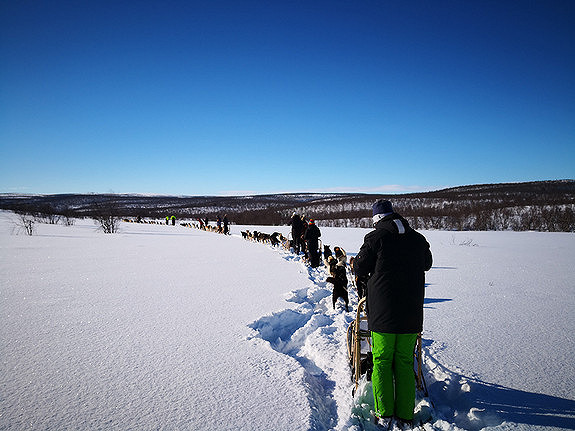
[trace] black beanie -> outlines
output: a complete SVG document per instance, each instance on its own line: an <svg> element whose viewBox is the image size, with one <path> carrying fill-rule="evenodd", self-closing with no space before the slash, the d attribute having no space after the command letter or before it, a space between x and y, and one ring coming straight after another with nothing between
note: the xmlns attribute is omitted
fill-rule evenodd
<svg viewBox="0 0 575 431"><path fill-rule="evenodd" d="M373 215L393 213L393 210L391 202L387 200L379 200L374 203L372 208L373 210Z"/></svg>

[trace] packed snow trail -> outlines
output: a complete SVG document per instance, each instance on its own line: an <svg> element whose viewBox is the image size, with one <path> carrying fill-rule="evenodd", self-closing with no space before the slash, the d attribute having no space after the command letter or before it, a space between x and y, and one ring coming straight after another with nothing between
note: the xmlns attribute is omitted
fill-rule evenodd
<svg viewBox="0 0 575 431"><path fill-rule="evenodd" d="M323 268L316 269L305 267L302 271L307 271L311 282L308 287L293 291L286 299L299 305L297 309L287 309L259 319L250 326L277 351L295 359L301 366L305 373L308 396L313 412L311 429L318 430L334 429L338 424L338 417L342 416L338 409L338 402L346 397L338 397L338 392L347 389L350 377L347 367L346 346L340 342L345 339L345 331L342 332L342 325L336 324L336 320L347 322L347 317L340 313L328 310L326 304L331 301L331 292L320 279L325 277ZM302 258L283 252L284 257L289 260ZM330 354L335 347L340 354L332 358ZM321 343L327 349L322 352Z"/></svg>
<svg viewBox="0 0 575 431"><path fill-rule="evenodd" d="M522 372L503 368L517 384L534 381L546 391L571 394L566 398L521 390L485 382L481 377L494 372L499 366L498 359L509 353L507 348L517 336L513 330L533 338L547 338L547 344L563 337L564 333L555 333L547 318L559 326L575 330L573 313L567 311L574 303L575 272L566 251L575 252L575 236L571 234L555 234L500 232L487 233L481 232L426 232L436 250L442 250L436 256L436 264L428 276L425 306L428 331L424 331L423 348L424 373L434 406L430 406L428 399L418 399L416 403L416 418L427 418L429 410L434 418L421 427L429 430L534 429L575 429L575 412L574 389L575 368L572 361L552 363L550 368L558 365L564 372L558 376L535 370L528 362L541 353L564 359L575 347L573 340L540 352L527 343L512 352L531 374L527 376ZM312 285L291 292L285 299L300 304L298 310L290 310L263 317L251 326L278 351L297 359L310 375L320 376L325 391L310 391L310 397L319 396L320 400L310 404L336 407L338 417L322 421L324 414L318 414L318 427L312 429L372 430L371 413L373 402L370 383L364 382L354 400L351 399L351 383L345 344L347 327L353 314L331 309L331 287L325 283L325 270L307 268L300 256L275 248L285 258L301 265L300 271L308 273ZM442 365L436 356L445 353L445 341L426 338L436 333L451 343L476 342L481 345L488 343L490 358L471 372L466 372L458 367ZM486 277L500 280L501 287L512 293L518 281L529 278L543 281L550 276L549 268L541 269L540 259L546 262L553 258L551 266L563 271L552 275L559 288L551 297L543 297L534 292L533 286L521 286L523 295L507 299L490 291L486 297L485 289L475 294L474 289ZM538 298L536 305L546 318L528 332L523 329L528 326L510 328L506 323L508 315L500 306L501 301L522 306L514 308L520 313L532 305L521 300L527 292ZM325 229L324 243L341 246L348 251L348 257L355 255L363 238L361 229ZM463 329L446 326L452 321L473 317L479 327L489 325L491 337L496 334L503 339L511 335L510 342L497 343L496 339L451 337L455 331ZM445 285L453 273L460 278L457 282L450 281L442 290L456 289L454 296L460 302L458 307L476 306L461 315L452 309L449 315L437 314L454 299L433 296L437 284ZM484 267L490 271L463 273L447 263L446 255L452 259L450 263L469 261L469 268ZM486 239L491 245L482 248L464 234ZM549 387L540 383L557 377L562 386ZM354 309L357 302L356 291L350 288L350 299ZM520 263L517 267L493 266L499 262ZM512 274L505 287L503 272ZM558 310L565 310L559 321L554 313ZM537 237L537 248L530 242L532 237ZM456 291L471 292L466 298ZM441 334L433 330L439 327L445 328ZM521 248L514 248L514 240ZM281 324L287 322L288 330ZM480 301L472 302L476 296Z"/></svg>
<svg viewBox="0 0 575 431"><path fill-rule="evenodd" d="M357 293L350 287L350 312L345 312L341 299L334 310L332 304L332 286L325 281L327 276L325 267L313 268L306 265L302 257L281 249L275 248L284 258L300 264L300 271L308 274L311 283L308 287L293 291L285 297L289 301L299 304L297 309L289 309L263 317L249 326L256 330L261 338L269 342L274 349L297 360L305 371L308 383L308 395L313 413L311 430L377 430L372 421L373 398L370 383L364 382L354 400L352 393L353 386L347 353L347 328L355 316L353 307L357 304ZM428 400L418 400L417 412L429 406Z"/></svg>

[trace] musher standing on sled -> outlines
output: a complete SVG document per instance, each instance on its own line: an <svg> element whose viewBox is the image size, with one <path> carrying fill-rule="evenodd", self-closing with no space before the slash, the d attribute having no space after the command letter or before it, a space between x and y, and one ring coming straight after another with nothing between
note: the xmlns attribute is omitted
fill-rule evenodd
<svg viewBox="0 0 575 431"><path fill-rule="evenodd" d="M398 422L412 425L415 402L414 349L418 333L423 330L423 313L425 278L425 272L431 268L432 258L429 245L424 236L412 229L404 218L393 211L391 201L379 200L373 206L373 219L375 230L366 235L362 246L354 262L354 268L357 275L369 277L367 284L367 310L369 330L372 334L373 371L372 376L376 418L380 424L390 424L394 417Z"/></svg>
<svg viewBox="0 0 575 431"><path fill-rule="evenodd" d="M304 237L306 242L310 266L313 268L317 268L320 263L320 254L318 248L318 241L321 234L319 228L315 225L315 221L312 219L310 219L309 224L305 232Z"/></svg>

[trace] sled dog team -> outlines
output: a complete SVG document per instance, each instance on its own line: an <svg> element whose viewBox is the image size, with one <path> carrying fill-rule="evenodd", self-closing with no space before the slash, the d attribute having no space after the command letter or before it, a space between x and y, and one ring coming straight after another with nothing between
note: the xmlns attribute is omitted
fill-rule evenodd
<svg viewBox="0 0 575 431"><path fill-rule="evenodd" d="M392 204L389 200L379 200L372 205L374 230L367 234L358 254L350 260L351 271L356 283L359 298L367 296L367 313L368 327L371 334L373 362L372 380L376 424L386 428L394 421L401 427L413 425L415 402L414 352L418 335L423 331L423 308L425 293L425 272L432 267L432 256L429 244L424 236L410 227L406 219L394 211ZM333 254L329 246L324 246L324 262L329 272L328 282L333 284L332 300L334 308L339 297L344 300L346 311L350 311L347 288L348 280L346 272L347 254L339 247L334 247ZM298 239L303 238L307 246L318 244L309 243L307 231L302 235L298 216L294 213L291 221L294 252L299 253ZM310 254L310 264L317 267Z"/></svg>
<svg viewBox="0 0 575 431"><path fill-rule="evenodd" d="M432 267L432 256L429 244L424 236L410 227L406 219L394 211L392 204L387 200L378 200L372 206L374 230L367 234L357 256L350 258L350 270L360 298L367 297L367 319L372 342L373 368L371 377L375 404L375 423L384 428L390 427L394 420L400 427L413 425L415 402L414 352L418 335L423 331L423 308L425 292L425 272ZM242 237L277 245L282 244L297 254L303 252L310 266L314 268L320 266L319 238L321 234L313 219L306 223L305 219L294 213L289 223L291 227L291 241L277 233L269 234L242 232ZM326 281L333 285L332 302L334 309L339 298L343 299L346 311L349 311L347 264L347 255L341 247L334 247L333 252L328 244L323 246L323 261L329 273Z"/></svg>

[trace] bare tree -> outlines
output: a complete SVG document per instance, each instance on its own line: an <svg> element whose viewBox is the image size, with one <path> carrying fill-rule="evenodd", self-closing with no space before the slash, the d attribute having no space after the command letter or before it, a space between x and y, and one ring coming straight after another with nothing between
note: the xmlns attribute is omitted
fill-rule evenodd
<svg viewBox="0 0 575 431"><path fill-rule="evenodd" d="M37 220L41 223L52 224L56 224L60 222L61 216L57 211L54 206L49 203L38 205L35 209L35 213Z"/></svg>
<svg viewBox="0 0 575 431"><path fill-rule="evenodd" d="M63 225L67 226L71 226L75 224L76 218L75 220L76 215L73 210L69 207L65 207L61 212L61 221Z"/></svg>
<svg viewBox="0 0 575 431"><path fill-rule="evenodd" d="M26 235L32 236L35 231L35 217L31 214L25 212L16 213L18 217L15 223L18 231L19 232L23 231Z"/></svg>
<svg viewBox="0 0 575 431"><path fill-rule="evenodd" d="M118 232L121 219L117 205L111 197L110 199L106 201L101 203L98 208L94 213L93 218L95 222L104 233L110 234Z"/></svg>

